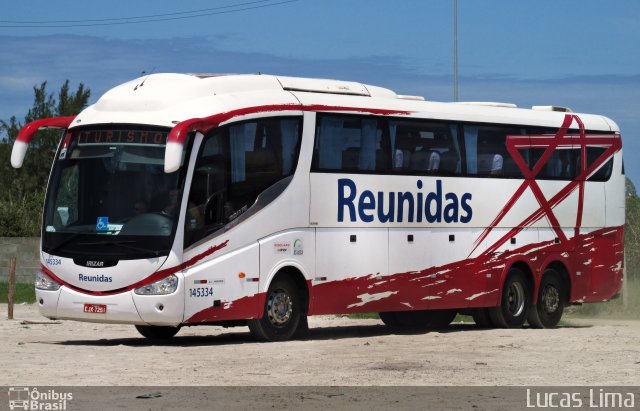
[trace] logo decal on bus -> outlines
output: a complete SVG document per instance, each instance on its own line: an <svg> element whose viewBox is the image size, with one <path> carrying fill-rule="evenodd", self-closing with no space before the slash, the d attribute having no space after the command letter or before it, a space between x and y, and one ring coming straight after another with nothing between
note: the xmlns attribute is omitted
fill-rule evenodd
<svg viewBox="0 0 640 411"><path fill-rule="evenodd" d="M348 221L353 222L361 221L367 223L376 220L383 223L390 222L419 222L437 223L441 222L450 223L467 223L471 221L473 211L470 204L473 194L465 193L460 196L451 192L443 193L442 183L439 179L435 181L435 190L423 193L423 183L421 179L416 182L418 192L387 192L379 191L375 193L369 190L358 191L358 188L353 180L346 178L338 179L338 222Z"/></svg>
<svg viewBox="0 0 640 411"><path fill-rule="evenodd" d="M288 242L277 242L273 244L274 248L274 254L288 254L291 246L292 245Z"/></svg>
<svg viewBox="0 0 640 411"><path fill-rule="evenodd" d="M104 216L106 217L99 217L97 218L96 227L96 231L106 231L110 228L109 227L108 217Z"/></svg>
<svg viewBox="0 0 640 411"><path fill-rule="evenodd" d="M110 283L113 281L111 277L103 275L96 275L90 276L82 274L78 274L79 281L84 282L101 282Z"/></svg>

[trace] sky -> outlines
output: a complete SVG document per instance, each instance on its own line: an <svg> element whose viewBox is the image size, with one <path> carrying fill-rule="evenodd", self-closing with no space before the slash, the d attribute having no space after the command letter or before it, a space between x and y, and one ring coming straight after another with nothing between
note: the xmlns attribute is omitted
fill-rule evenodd
<svg viewBox="0 0 640 411"><path fill-rule="evenodd" d="M356 81L389 88L400 94L421 95L432 101L453 101L453 0L199 0L176 2L167 0L90 2L75 0L5 2L0 21L0 119L8 120L13 114L21 120L33 101L33 87L46 80L50 91L56 91L67 78L74 89L80 81L92 90L91 103L107 90L144 72L262 73ZM543 0L523 2L508 0L458 0L458 50L459 100L512 102L519 106L546 105L568 106L576 112L603 114L617 122L622 131L626 171L631 180L640 185L640 37L640 2L634 0L599 1L595 0Z"/></svg>

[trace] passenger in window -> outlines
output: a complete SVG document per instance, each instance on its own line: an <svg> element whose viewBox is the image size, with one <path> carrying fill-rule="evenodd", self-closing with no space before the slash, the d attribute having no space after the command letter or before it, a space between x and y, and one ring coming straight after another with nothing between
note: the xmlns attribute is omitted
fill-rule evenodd
<svg viewBox="0 0 640 411"><path fill-rule="evenodd" d="M177 213L178 207L178 191L177 189L173 189L169 191L168 196L169 196L167 204L163 209L163 213L169 215L169 216L173 216Z"/></svg>
<svg viewBox="0 0 640 411"><path fill-rule="evenodd" d="M493 155L492 165L490 170L490 174L493 176L501 176L503 171L503 159L502 155L498 154Z"/></svg>
<svg viewBox="0 0 640 411"><path fill-rule="evenodd" d="M204 227L204 217L202 212L201 207L189 202L187 212L187 224L190 229L198 229Z"/></svg>
<svg viewBox="0 0 640 411"><path fill-rule="evenodd" d="M148 207L145 201L139 200L134 205L134 210L136 215L144 214L148 212Z"/></svg>
<svg viewBox="0 0 640 411"><path fill-rule="evenodd" d="M436 172L439 170L440 166L440 155L439 153L435 151L431 151L430 153L428 167L427 166L427 171L432 172Z"/></svg>
<svg viewBox="0 0 640 411"><path fill-rule="evenodd" d="M416 147L414 142L411 133L408 134L398 139L398 143L395 150L394 155L393 169L396 171L406 170L410 168L412 151Z"/></svg>
<svg viewBox="0 0 640 411"><path fill-rule="evenodd" d="M402 168L403 158L403 153L401 149L397 148L395 151L394 156L394 163L393 168L394 170L398 170Z"/></svg>
<svg viewBox="0 0 640 411"><path fill-rule="evenodd" d="M188 227L191 228L202 227L204 224L204 219L203 214L199 206L195 205L192 201L189 201L187 208L187 219ZM173 218L176 218L179 207L178 198L179 190L175 189L171 189L169 193L169 201L167 206L163 209L163 213Z"/></svg>

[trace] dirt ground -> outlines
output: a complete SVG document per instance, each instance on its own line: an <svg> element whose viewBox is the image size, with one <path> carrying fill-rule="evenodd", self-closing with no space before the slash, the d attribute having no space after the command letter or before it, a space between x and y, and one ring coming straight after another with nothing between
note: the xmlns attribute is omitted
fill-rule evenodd
<svg viewBox="0 0 640 411"><path fill-rule="evenodd" d="M568 325L553 330L515 329L478 329L472 324L453 324L448 331L400 334L389 331L379 320L355 320L341 317L321 316L308 319L311 329L306 339L281 343L259 343L254 341L246 328L197 327L183 328L171 343L153 346L140 336L133 326L84 323L71 321L43 324L26 324L22 321L49 322L40 316L35 305L19 305L15 307L15 320L6 320L7 305L0 305L0 361L3 371L0 375L0 385L93 386L393 386L515 386L640 385L640 321L569 320Z"/></svg>

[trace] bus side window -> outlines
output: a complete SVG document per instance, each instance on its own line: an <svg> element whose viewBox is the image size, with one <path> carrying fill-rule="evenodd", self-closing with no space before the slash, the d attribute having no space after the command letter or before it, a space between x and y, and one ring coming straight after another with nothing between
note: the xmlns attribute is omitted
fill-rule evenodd
<svg viewBox="0 0 640 411"><path fill-rule="evenodd" d="M458 139L457 125L445 123L401 120L389 122L390 139L394 156L393 170L398 173L407 174L449 176L460 175L462 170L460 145Z"/></svg>
<svg viewBox="0 0 640 411"><path fill-rule="evenodd" d="M383 173L388 171L391 161L391 156L389 150L388 134L382 128L383 120L369 117L364 117L337 115L319 115L318 120L312 165L312 171L336 172L369 173L379 172Z"/></svg>
<svg viewBox="0 0 640 411"><path fill-rule="evenodd" d="M226 177L225 150L225 130L218 130L205 138L199 153L195 167L190 189L185 218L185 245L191 244L204 236L209 232L222 225L223 221L222 213L223 201L226 185L225 181Z"/></svg>
<svg viewBox="0 0 640 411"><path fill-rule="evenodd" d="M295 172L300 147L301 123L300 118L269 118L232 124L213 131L205 137L198 155L190 189L185 221L185 247L215 232L231 221L236 219L254 205L259 195L272 185Z"/></svg>
<svg viewBox="0 0 640 411"><path fill-rule="evenodd" d="M486 126L464 125L464 137L466 160L466 169L467 175L472 176L499 178L523 178L522 172L518 167L515 161L511 156L507 149L506 141L508 135L522 135L526 134L526 130L499 126ZM529 159L525 158L525 164Z"/></svg>
<svg viewBox="0 0 640 411"><path fill-rule="evenodd" d="M599 167L596 172L589 177L588 181L599 181L601 182L608 181L611 176L613 167L613 159L612 157ZM598 158L606 152L606 148L600 147L587 147L587 167L591 167Z"/></svg>

